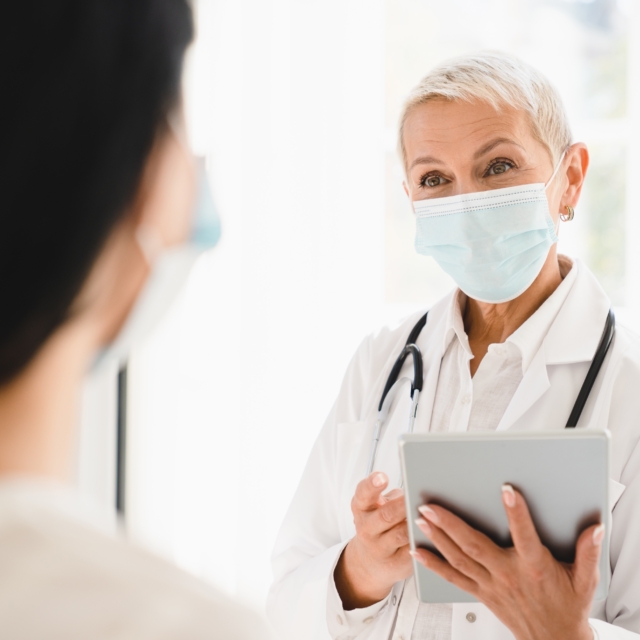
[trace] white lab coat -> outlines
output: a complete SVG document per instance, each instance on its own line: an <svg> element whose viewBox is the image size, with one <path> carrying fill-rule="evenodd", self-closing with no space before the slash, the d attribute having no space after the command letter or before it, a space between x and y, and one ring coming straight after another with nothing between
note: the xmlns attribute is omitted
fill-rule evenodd
<svg viewBox="0 0 640 640"><path fill-rule="evenodd" d="M363 341L348 367L339 396L315 444L297 490L281 528L273 554L274 581L266 610L281 637L290 640L324 640L341 637L333 620L327 621L327 596L329 583L342 549L355 532L350 502L357 484L364 476L379 399L389 371L422 311L391 327L386 327ZM577 427L611 431L610 493L612 498L612 527L610 551L612 578L608 599L593 604L591 624L603 640L640 638L640 396L640 338L618 324L614 341ZM563 429L602 335L610 301L586 266L578 262L577 278L496 430ZM449 295L430 310L428 322L417 341L424 358L425 378L414 431L428 432L444 345L445 312L450 302ZM508 640L514 635L482 604L453 604L452 640ZM378 449L376 468L385 471L393 483L399 472L397 438L407 425L409 394L404 394L393 409ZM357 639L388 639L395 624L395 612L391 604L357 635ZM410 358L401 375L412 375ZM477 613L472 625L466 617L469 612Z"/></svg>

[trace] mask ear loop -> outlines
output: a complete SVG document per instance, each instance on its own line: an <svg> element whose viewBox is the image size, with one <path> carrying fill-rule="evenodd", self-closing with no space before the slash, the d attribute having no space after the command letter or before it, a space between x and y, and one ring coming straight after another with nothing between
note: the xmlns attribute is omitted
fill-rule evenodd
<svg viewBox="0 0 640 640"><path fill-rule="evenodd" d="M137 245L146 261L148 266L152 267L165 248L161 235L155 228L148 224L142 223L136 228L134 237ZM166 124L168 129L171 133L183 147L185 144L185 136L181 133L182 129L176 112L172 111L166 118Z"/></svg>
<svg viewBox="0 0 640 640"><path fill-rule="evenodd" d="M567 151L565 150L561 156L558 162L555 167L552 175L545 185L545 191L554 179L555 178L566 155Z"/></svg>
<svg viewBox="0 0 640 640"><path fill-rule="evenodd" d="M558 173L559 170L566 155L567 151L566 148L560 158L554 169L553 173L551 177L547 182L544 187L545 189L545 193L548 187L552 182ZM560 216L558 216L558 220L554 224L554 232L557 240L559 231L560 221Z"/></svg>

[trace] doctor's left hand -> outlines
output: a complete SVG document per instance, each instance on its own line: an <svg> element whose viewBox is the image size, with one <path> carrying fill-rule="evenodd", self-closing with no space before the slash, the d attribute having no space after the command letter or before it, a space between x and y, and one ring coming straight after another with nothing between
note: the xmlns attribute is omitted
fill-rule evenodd
<svg viewBox="0 0 640 640"><path fill-rule="evenodd" d="M577 541L575 562L570 565L556 561L539 539L524 498L509 485L504 485L502 495L514 546L506 549L500 548L483 534L469 526L449 511L434 504L419 508L423 517L415 522L445 558L445 560L422 548L410 553L426 567L456 586L471 594L488 607L512 632L518 640L539 640L543 638L570 638L574 640L592 640L593 633L588 623L589 612L599 577L598 565L604 529L603 525L595 525L585 530Z"/></svg>

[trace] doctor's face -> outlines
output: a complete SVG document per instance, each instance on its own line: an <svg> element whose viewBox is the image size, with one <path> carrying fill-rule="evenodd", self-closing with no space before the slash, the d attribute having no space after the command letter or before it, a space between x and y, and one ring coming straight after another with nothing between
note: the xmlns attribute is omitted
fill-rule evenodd
<svg viewBox="0 0 640 640"><path fill-rule="evenodd" d="M405 190L412 201L449 196L534 183L546 183L553 173L554 163L549 151L534 135L526 113L522 110L506 107L498 111L485 102L452 102L441 99L435 99L411 109L405 123L403 136L406 153L406 175ZM551 213L559 211L561 197L567 185L566 177L561 174L547 190Z"/></svg>

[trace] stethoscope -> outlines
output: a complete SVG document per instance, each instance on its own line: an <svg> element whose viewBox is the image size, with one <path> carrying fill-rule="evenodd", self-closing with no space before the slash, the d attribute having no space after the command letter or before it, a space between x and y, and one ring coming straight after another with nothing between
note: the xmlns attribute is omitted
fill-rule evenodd
<svg viewBox="0 0 640 640"><path fill-rule="evenodd" d="M396 360L390 372L380 399L367 468L366 476L370 475L373 470L378 444L381 437L383 426L388 416L393 400L399 389L407 382L411 382L411 405L407 433L413 432L423 380L423 358L416 341L427 321L428 311L416 324L409 335L402 351ZM613 339L615 331L615 316L610 308L607 317L603 333L597 349L570 415L565 428L575 428L583 410ZM405 377L399 378L400 372L409 354L413 360L413 381Z"/></svg>

